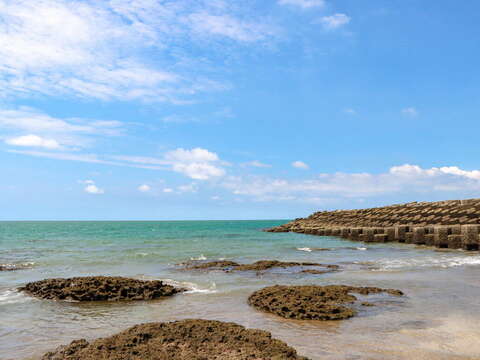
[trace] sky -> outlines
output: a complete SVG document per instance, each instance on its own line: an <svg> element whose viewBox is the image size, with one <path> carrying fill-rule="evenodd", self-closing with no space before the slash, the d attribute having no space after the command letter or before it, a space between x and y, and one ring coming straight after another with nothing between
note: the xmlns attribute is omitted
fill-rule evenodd
<svg viewBox="0 0 480 360"><path fill-rule="evenodd" d="M173 0L35 0L0 0L0 220L165 220L218 219L289 219L307 215L314 211L380 206L395 203L480 197L480 148L478 144L480 105L479 1L357 0Z"/></svg>

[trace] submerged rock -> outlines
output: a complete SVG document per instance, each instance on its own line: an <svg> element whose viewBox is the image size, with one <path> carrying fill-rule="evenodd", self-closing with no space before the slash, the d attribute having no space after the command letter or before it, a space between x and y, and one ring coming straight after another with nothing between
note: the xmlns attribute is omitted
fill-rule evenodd
<svg viewBox="0 0 480 360"><path fill-rule="evenodd" d="M400 296L404 294L401 291L393 289L384 289L372 287L356 287L341 285L315 286L284 286L276 285L259 290L255 292L249 297L248 302L250 305L260 310L272 313L288 319L311 320L335 320L346 319L354 316L355 312L352 308L345 305L353 303L358 299L350 293L358 293L364 295L385 292L391 295Z"/></svg>
<svg viewBox="0 0 480 360"><path fill-rule="evenodd" d="M272 338L270 333L261 330L247 329L237 324L206 320L184 320L168 323L155 323L138 325L113 336L96 340L89 343L85 340L77 340L66 346L62 346L53 352L43 355L42 360L92 360L96 359L129 360L157 359L162 360L204 360L208 359L241 360L253 359L262 360L272 359L283 360L308 360L307 358L297 355L296 351L283 342Z"/></svg>
<svg viewBox="0 0 480 360"><path fill-rule="evenodd" d="M184 264L186 269L207 270L239 271L257 271L257 272L269 270L274 268L309 267L319 267L324 268L321 270L317 269L315 270L311 269L311 273L317 273L317 274L330 272L338 270L340 268L338 265L328 264L324 264L309 262L286 262L275 260L261 260L251 264L241 264L231 261L221 261L201 262L197 261ZM310 271L303 270L302 272L308 272Z"/></svg>
<svg viewBox="0 0 480 360"><path fill-rule="evenodd" d="M203 262L195 261L191 261L187 263L180 265L186 265L184 266L188 269L216 269L227 270L238 266L241 265L237 263L232 261L218 260L220 261Z"/></svg>
<svg viewBox="0 0 480 360"><path fill-rule="evenodd" d="M18 289L41 299L80 301L110 301L133 300L150 300L173 295L184 290L167 284L158 280L148 281L119 277L94 276L90 277L84 277L48 279L29 283Z"/></svg>
<svg viewBox="0 0 480 360"><path fill-rule="evenodd" d="M274 260L261 260L251 264L244 264L236 267L235 270L244 271L261 271L276 268L302 267L306 266L308 267L313 266L324 267L330 269L336 269L340 268L336 265L327 265L318 263L308 262L285 262Z"/></svg>

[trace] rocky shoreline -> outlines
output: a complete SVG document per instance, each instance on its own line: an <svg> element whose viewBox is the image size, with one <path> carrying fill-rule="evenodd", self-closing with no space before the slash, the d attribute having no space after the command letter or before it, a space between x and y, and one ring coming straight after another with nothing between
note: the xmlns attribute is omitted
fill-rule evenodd
<svg viewBox="0 0 480 360"><path fill-rule="evenodd" d="M323 236L336 236L355 241L384 243L382 242L396 242L430 246L441 248L460 249L472 251L478 251L480 247L480 199L471 199L467 200L455 200L435 202L418 202L366 209L329 211L317 212L306 218L300 218L286 224L265 230L269 232L292 232Z"/></svg>

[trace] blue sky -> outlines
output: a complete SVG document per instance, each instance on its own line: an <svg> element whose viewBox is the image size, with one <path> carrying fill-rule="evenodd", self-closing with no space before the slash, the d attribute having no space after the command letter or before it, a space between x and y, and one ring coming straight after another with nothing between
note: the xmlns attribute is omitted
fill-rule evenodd
<svg viewBox="0 0 480 360"><path fill-rule="evenodd" d="M353 0L318 0L172 1L148 0L74 1L65 0L0 0L0 159L2 166L0 181L0 220L128 219L247 219L292 218L306 215L315 210L366 207L400 202L479 197L480 183L478 134L479 104L479 4L473 1Z"/></svg>

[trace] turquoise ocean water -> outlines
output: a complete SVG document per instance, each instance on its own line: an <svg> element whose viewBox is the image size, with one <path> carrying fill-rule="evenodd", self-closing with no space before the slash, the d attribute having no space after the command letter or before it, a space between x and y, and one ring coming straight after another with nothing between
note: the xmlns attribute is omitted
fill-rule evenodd
<svg viewBox="0 0 480 360"><path fill-rule="evenodd" d="M96 222L0 222L0 265L25 269L0 272L0 359L34 359L57 346L82 337L90 339L109 335L138 323L153 321L168 321L183 318L203 318L237 322L246 326L267 330L296 348L302 354L314 359L480 359L480 346L477 340L480 335L480 254L457 251L442 251L402 244L364 244L331 237L321 237L288 233L265 233L261 229L281 224L286 221ZM372 300L377 306L359 311L358 317L340 322L292 322L253 310L246 303L249 294L261 287L276 284L327 284L331 283L389 287L403 290L408 295L402 298L378 296ZM160 301L111 304L79 304L36 300L17 292L16 288L26 282L48 278L85 275L117 275L148 279L161 279L190 288L188 293ZM193 259L206 260L226 259L244 263L265 259L317 262L340 265L343 271L321 275L301 274L286 270L270 271L262 274L186 271L176 264Z"/></svg>

